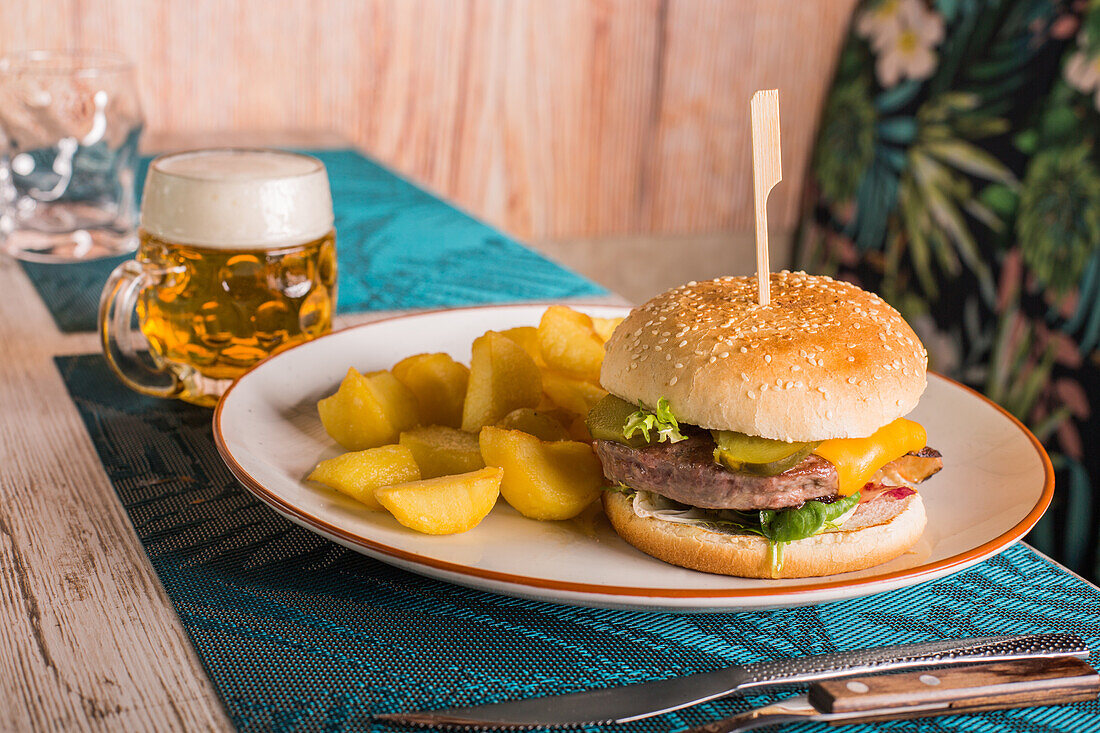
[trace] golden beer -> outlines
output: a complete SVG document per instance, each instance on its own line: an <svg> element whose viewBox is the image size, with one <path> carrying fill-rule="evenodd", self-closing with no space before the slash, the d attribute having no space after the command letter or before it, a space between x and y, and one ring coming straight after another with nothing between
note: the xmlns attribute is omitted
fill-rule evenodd
<svg viewBox="0 0 1100 733"><path fill-rule="evenodd" d="M129 386L146 393L177 397L196 404L213 405L233 380L264 357L330 331L335 303L337 268L330 193L323 164L308 156L269 150L209 150L162 156L151 163L141 215L140 244L135 262L125 263L113 274L101 306L101 333L110 364ZM136 310L139 329L148 342L156 369L169 377L171 385L157 385L134 375L113 352L124 348L116 332L124 331L131 308Z"/></svg>
<svg viewBox="0 0 1100 733"><path fill-rule="evenodd" d="M140 327L155 354L164 360L190 365L205 376L214 379L233 379L259 360L286 347L330 331L335 291L335 244L333 235L296 247L271 250L216 250L166 242L142 231L138 260L166 270L164 281L140 294L137 306Z"/></svg>

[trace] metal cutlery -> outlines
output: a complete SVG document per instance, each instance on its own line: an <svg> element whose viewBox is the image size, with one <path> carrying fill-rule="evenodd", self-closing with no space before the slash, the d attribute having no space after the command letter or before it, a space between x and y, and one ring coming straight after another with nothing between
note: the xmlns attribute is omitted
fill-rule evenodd
<svg viewBox="0 0 1100 733"><path fill-rule="evenodd" d="M734 733L779 724L811 721L835 724L852 724L1068 703L1095 699L1100 692L1100 676L1088 663L1069 657L998 662L927 672L916 672L852 678L845 682L835 680L815 683L808 693L746 711L726 719L688 729L679 733Z"/></svg>
<svg viewBox="0 0 1100 733"><path fill-rule="evenodd" d="M1080 638L1065 633L1019 636L997 636L918 643L788 659L769 660L676 678L569 694L460 708L375 715L375 719L416 726L467 729L494 729L517 730L625 723L674 711L719 698L774 688L919 668L960 666L983 662L1088 657L1089 649Z"/></svg>

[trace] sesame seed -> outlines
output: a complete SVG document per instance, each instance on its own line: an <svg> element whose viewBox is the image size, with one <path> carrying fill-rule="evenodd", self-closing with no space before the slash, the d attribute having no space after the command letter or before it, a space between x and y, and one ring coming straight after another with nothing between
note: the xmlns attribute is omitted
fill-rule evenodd
<svg viewBox="0 0 1100 733"><path fill-rule="evenodd" d="M669 385L672 386L676 384L678 380L678 376L673 376L669 381Z"/></svg>
<svg viewBox="0 0 1100 733"><path fill-rule="evenodd" d="M722 359L728 358L730 352L726 351L724 351L719 354L720 358L724 358Z"/></svg>
<svg viewBox="0 0 1100 733"><path fill-rule="evenodd" d="M754 399L756 398L756 394L752 389L748 390L747 395L750 399Z"/></svg>
<svg viewBox="0 0 1100 733"><path fill-rule="evenodd" d="M850 354L847 358L848 363L849 362L853 362L855 361L855 357L851 355Z"/></svg>
<svg viewBox="0 0 1100 733"><path fill-rule="evenodd" d="M764 359L765 362L770 364L772 360L772 358L770 354L765 354Z"/></svg>
<svg viewBox="0 0 1100 733"><path fill-rule="evenodd" d="M739 349L740 353L747 353L748 349L744 346L741 346Z"/></svg>
<svg viewBox="0 0 1100 733"><path fill-rule="evenodd" d="M717 357L712 355L707 362L712 364L717 361Z"/></svg>
<svg viewBox="0 0 1100 733"><path fill-rule="evenodd" d="M681 348L687 345L687 339L683 340L677 346Z"/></svg>

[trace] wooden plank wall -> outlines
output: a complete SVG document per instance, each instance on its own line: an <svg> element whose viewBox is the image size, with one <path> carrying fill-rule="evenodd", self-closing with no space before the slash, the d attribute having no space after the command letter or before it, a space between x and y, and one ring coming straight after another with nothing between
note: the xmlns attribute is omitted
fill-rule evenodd
<svg viewBox="0 0 1100 733"><path fill-rule="evenodd" d="M772 193L771 218L780 229L791 225L819 111L854 0L118 0L3 0L0 4L0 52L33 48L95 47L124 50L138 61L149 130L168 133L183 130L321 128L334 130L392 166L517 235L538 239L628 233L681 233L752 229L748 99L757 87L781 89L784 182Z"/></svg>

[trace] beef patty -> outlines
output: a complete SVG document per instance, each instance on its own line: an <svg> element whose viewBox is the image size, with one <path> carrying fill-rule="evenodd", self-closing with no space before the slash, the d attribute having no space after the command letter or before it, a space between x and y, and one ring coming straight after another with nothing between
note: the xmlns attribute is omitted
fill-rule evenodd
<svg viewBox="0 0 1100 733"><path fill-rule="evenodd" d="M633 489L651 491L681 503L702 508L750 510L761 509L779 509L798 506L810 500L837 497L839 480L835 466L813 453L792 469L774 476L759 476L729 470L713 461L714 441L708 434L698 434L676 443L659 443L636 450L613 441L599 440L596 447L606 477L612 482L625 484ZM918 483L942 468L940 454L933 449L926 447L917 453L911 453L886 466L877 475L901 475L909 482Z"/></svg>

